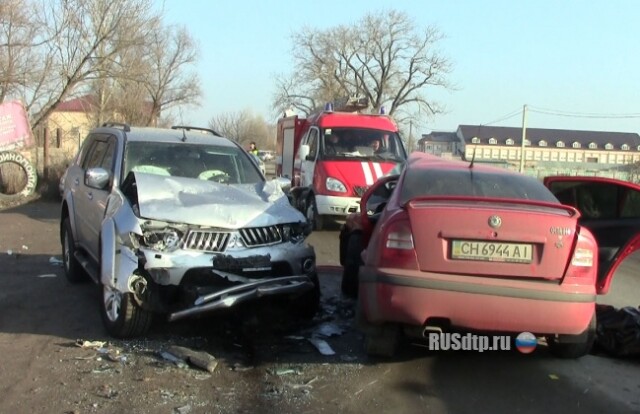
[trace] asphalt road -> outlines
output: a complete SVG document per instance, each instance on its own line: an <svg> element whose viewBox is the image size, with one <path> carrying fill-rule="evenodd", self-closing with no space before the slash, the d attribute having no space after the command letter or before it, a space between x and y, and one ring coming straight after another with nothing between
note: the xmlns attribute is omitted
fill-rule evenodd
<svg viewBox="0 0 640 414"><path fill-rule="evenodd" d="M275 413L475 413L479 412L514 413L607 413L640 412L640 359L614 359L603 355L590 355L578 360L555 360L543 345L527 356L514 350L507 352L427 352L423 347L407 344L394 360L371 360L361 351L361 336L352 328L353 303L339 295L339 273L329 266L337 264L337 229L313 233L307 241L316 248L319 264L324 266L320 276L323 292L323 311L315 323L330 322L345 332L325 339L337 354L324 357L306 341L290 343L313 327L301 326L293 336L269 330L274 321L258 326L243 343L233 325L214 330L210 325L180 323L159 325L145 340L132 342L112 341L104 334L96 311L98 295L92 284L69 286L56 262L60 257L57 203L35 203L0 211L0 412L83 412L238 413L264 412ZM200 344L221 362L216 372L209 376L165 366L153 355L167 343ZM610 294L601 298L602 303L638 306L640 258L635 257L619 269ZM129 357L118 370L88 351L73 346L75 339L106 340ZM301 372L287 376L293 367Z"/></svg>

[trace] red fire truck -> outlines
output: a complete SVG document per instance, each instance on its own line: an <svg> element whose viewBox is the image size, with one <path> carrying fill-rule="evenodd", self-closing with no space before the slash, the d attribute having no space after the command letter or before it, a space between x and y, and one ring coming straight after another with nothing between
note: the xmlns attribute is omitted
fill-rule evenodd
<svg viewBox="0 0 640 414"><path fill-rule="evenodd" d="M407 156L395 123L389 116L382 114L364 114L356 112L334 111L330 103L325 110L303 119L296 115L283 117L278 122L276 146L276 175L291 178L292 182L291 196L295 206L303 212L316 230L321 230L325 224L325 218L344 220L348 214L359 210L360 197L378 178L386 174L396 165L405 161Z"/></svg>

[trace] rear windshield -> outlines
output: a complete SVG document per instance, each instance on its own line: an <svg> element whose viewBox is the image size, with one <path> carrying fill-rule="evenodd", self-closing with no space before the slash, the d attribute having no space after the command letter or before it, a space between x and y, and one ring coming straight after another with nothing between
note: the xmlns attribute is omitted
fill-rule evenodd
<svg viewBox="0 0 640 414"><path fill-rule="evenodd" d="M501 198L534 200L558 203L556 197L537 179L523 175L481 172L470 170L429 170L407 169L400 196L402 205L415 197L426 196L471 196L491 198Z"/></svg>

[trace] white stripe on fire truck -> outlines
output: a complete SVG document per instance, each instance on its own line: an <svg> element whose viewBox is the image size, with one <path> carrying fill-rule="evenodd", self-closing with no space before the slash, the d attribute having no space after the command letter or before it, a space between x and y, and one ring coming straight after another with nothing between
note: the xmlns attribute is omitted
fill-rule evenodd
<svg viewBox="0 0 640 414"><path fill-rule="evenodd" d="M365 179L365 182L367 186L373 184L374 182L371 169L368 162L361 162L362 167Z"/></svg>
<svg viewBox="0 0 640 414"><path fill-rule="evenodd" d="M376 176L376 180L382 177L383 175L383 173L381 167L379 163L372 163Z"/></svg>

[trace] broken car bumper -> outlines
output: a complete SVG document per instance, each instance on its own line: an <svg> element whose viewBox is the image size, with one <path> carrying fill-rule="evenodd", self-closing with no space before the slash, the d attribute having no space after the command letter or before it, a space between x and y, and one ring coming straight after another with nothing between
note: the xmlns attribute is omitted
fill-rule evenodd
<svg viewBox="0 0 640 414"><path fill-rule="evenodd" d="M169 321L174 321L180 319L221 309L229 308L239 303L263 297L275 295L288 295L306 292L314 287L314 282L307 276L291 276L257 281L231 287L212 293L200 296L196 299L193 307L171 313L169 316Z"/></svg>

